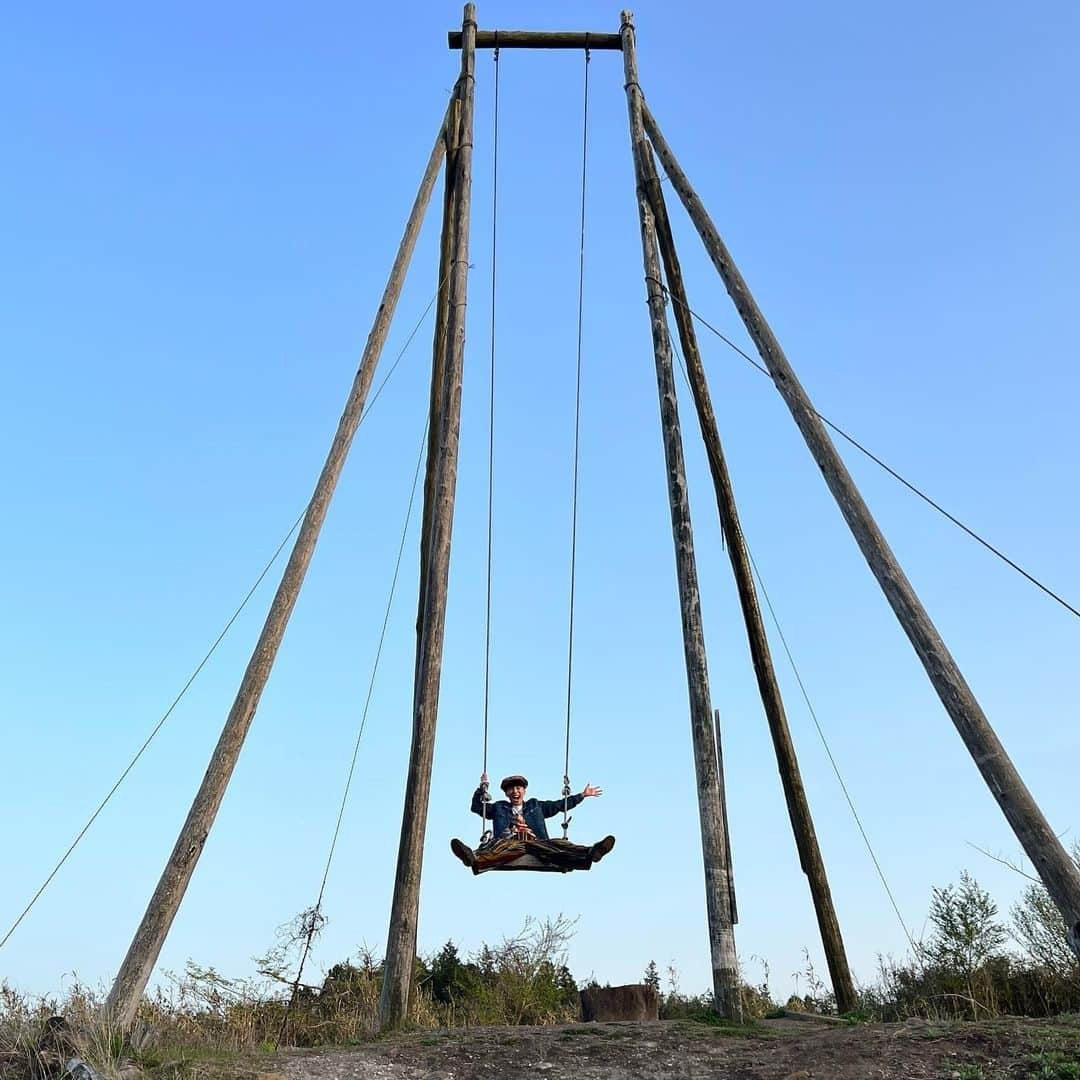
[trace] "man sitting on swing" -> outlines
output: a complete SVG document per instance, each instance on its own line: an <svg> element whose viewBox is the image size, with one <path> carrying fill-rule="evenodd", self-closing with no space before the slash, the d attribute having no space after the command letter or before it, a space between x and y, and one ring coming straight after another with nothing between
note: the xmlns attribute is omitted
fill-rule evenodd
<svg viewBox="0 0 1080 1080"><path fill-rule="evenodd" d="M488 778L485 772L472 798L471 811L491 822L491 830L475 852L457 838L451 841L452 852L476 874L495 869L511 870L515 869L566 872L577 869L588 869L612 850L616 839L610 835L590 846L574 844L566 839L549 839L544 820L577 806L587 797L602 795L602 789L587 784L581 793L550 801L524 798L528 782L522 775L509 775L500 783L507 800L488 802L487 794Z"/></svg>

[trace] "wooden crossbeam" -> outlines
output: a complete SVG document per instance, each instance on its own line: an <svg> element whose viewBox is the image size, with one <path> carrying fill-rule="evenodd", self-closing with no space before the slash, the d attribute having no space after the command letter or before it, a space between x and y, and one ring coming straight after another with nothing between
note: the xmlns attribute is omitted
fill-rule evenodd
<svg viewBox="0 0 1080 1080"><path fill-rule="evenodd" d="M505 48L568 49L621 50L621 35L612 33L476 30L476 49ZM448 48L461 49L462 31L448 31Z"/></svg>

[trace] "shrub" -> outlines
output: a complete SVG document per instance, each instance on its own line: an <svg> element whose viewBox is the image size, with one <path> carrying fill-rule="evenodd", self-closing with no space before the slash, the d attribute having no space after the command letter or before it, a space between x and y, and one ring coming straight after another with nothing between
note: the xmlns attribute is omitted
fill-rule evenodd
<svg viewBox="0 0 1080 1080"><path fill-rule="evenodd" d="M901 961L879 957L878 984L864 992L867 1007L878 1018L897 1019L915 1015L937 1018L983 1018L997 1014L1043 1016L1080 1009L1080 965L1066 943L1064 922L1042 885L1032 884L1011 911L1012 938L1023 948L1019 955L1005 950L1010 931L999 921L997 905L966 871L958 884L933 889L929 915L933 930L929 940L917 946L913 957Z"/></svg>

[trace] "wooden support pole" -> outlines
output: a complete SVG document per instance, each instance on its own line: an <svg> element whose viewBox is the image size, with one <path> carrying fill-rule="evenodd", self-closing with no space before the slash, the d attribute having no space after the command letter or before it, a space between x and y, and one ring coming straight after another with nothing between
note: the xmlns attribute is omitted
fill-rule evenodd
<svg viewBox="0 0 1080 1080"><path fill-rule="evenodd" d="M467 3L464 10L461 72L455 93L460 105L460 123L453 188L452 250L445 366L439 416L438 443L429 519L430 533L425 589L425 607L418 642L412 742L380 1003L379 1019L382 1029L398 1027L406 1020L416 952L419 896L439 696L458 456L468 268L476 17L475 4Z"/></svg>
<svg viewBox="0 0 1080 1080"><path fill-rule="evenodd" d="M1063 847L1017 771L887 543L718 232L647 108L643 120L670 181L679 195L779 391L788 406L855 539L968 750L1014 832L1064 918L1070 944L1080 957L1080 871Z"/></svg>
<svg viewBox="0 0 1080 1080"><path fill-rule="evenodd" d="M732 924L736 926L739 922L736 896L734 888L733 865L730 838L730 832L726 794L726 787L720 714L719 709L714 709L714 728L718 775L718 788L725 845L725 860L731 871L729 875L729 893L730 913Z"/></svg>
<svg viewBox="0 0 1080 1080"><path fill-rule="evenodd" d="M521 48L558 49L618 50L622 47L619 34L583 32L490 31L477 30L475 37L475 48L480 49L490 48L509 49ZM450 49L461 49L462 31L448 31L448 45Z"/></svg>
<svg viewBox="0 0 1080 1080"><path fill-rule="evenodd" d="M714 992L717 1011L726 1018L741 1019L741 995L731 907L732 883L719 787L718 762L712 727L712 717L697 575L670 342L667 329L665 301L653 219L646 190L647 169L651 161L643 130L632 12L622 12L621 32L631 139L635 170L643 255L664 442L690 704L690 715L698 793Z"/></svg>
<svg viewBox="0 0 1080 1080"><path fill-rule="evenodd" d="M418 191L336 433L272 604L207 770L173 850L107 999L106 1009L115 1024L129 1027L213 824L260 699L312 557L327 510L357 428L403 284L416 241L444 155L445 117Z"/></svg>
<svg viewBox="0 0 1080 1080"><path fill-rule="evenodd" d="M418 609L416 626L417 646L414 670L414 695L416 691L416 674L420 661L427 593L427 582L439 449L441 444L443 387L445 376L446 346L450 307L450 275L453 253L452 249L454 212L453 206L460 119L460 102L455 96L450 103L445 131L446 151L437 299L433 342L429 405L428 439L420 543Z"/></svg>
<svg viewBox="0 0 1080 1080"><path fill-rule="evenodd" d="M661 184L651 153L648 149L649 166L646 189L654 215L658 240L693 397L714 483L721 524L728 541L727 547L743 614L753 664L774 747L781 780L802 869L807 876L839 1013L852 1012L857 1006L855 990L828 881L785 712L757 597L751 566L716 421Z"/></svg>

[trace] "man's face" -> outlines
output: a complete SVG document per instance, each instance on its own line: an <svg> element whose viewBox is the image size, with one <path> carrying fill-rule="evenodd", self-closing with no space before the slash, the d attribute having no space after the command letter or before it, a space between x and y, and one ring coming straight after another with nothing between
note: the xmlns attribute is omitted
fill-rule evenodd
<svg viewBox="0 0 1080 1080"><path fill-rule="evenodd" d="M519 806L523 803L525 791L525 786L518 784L509 785L505 790L508 799L513 806Z"/></svg>

